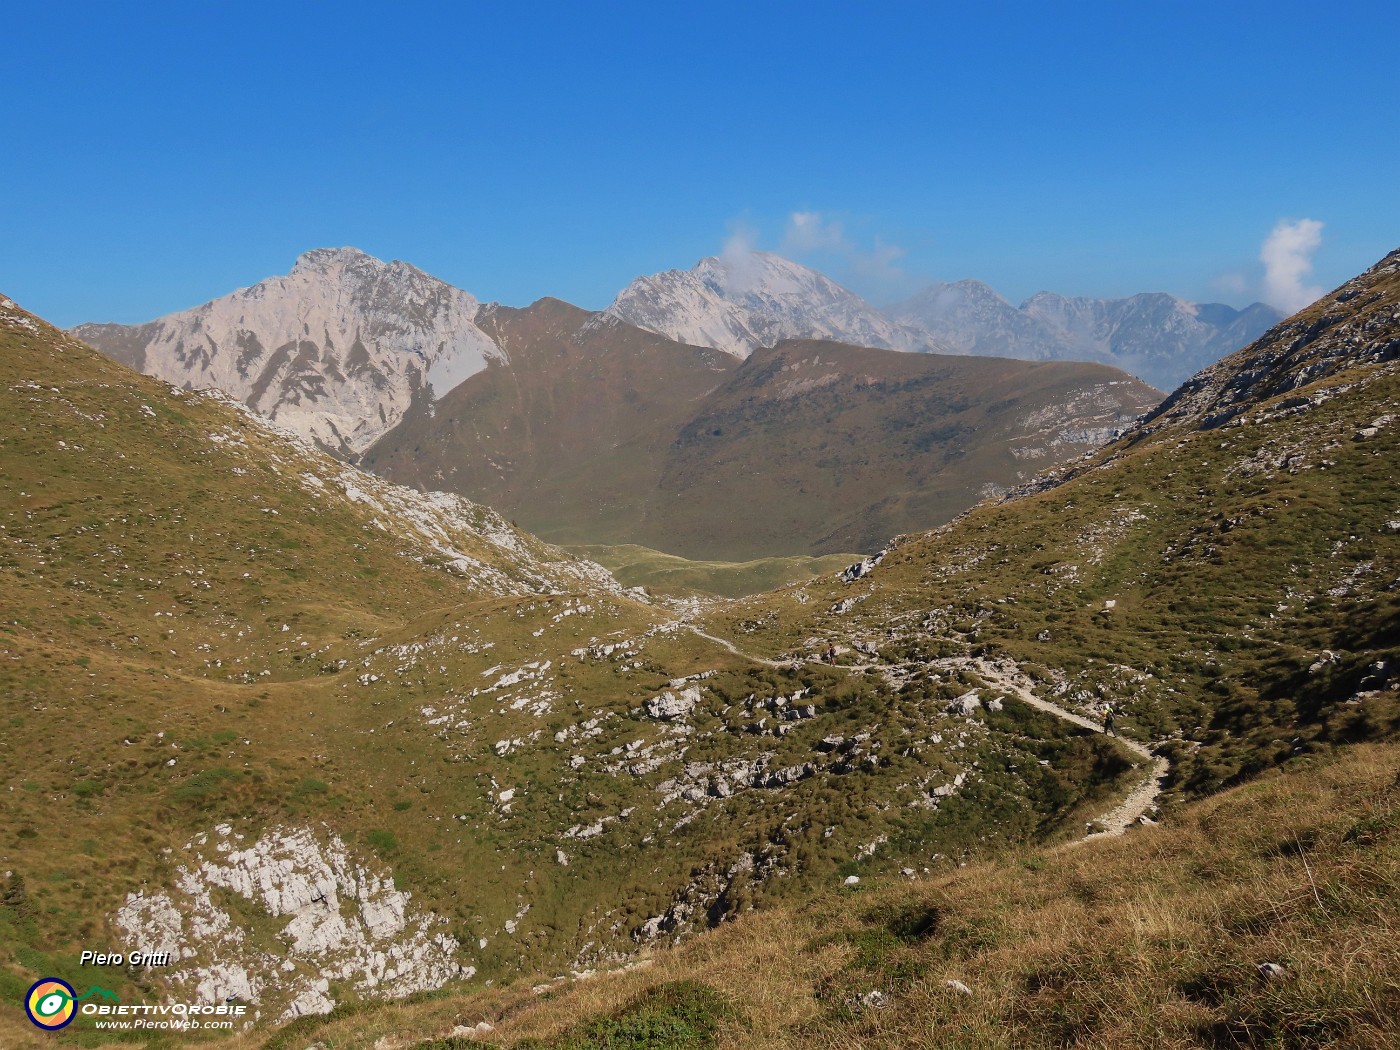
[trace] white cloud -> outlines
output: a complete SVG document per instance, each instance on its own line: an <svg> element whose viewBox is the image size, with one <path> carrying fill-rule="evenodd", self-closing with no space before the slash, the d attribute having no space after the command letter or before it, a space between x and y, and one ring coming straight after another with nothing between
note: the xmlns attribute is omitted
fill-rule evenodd
<svg viewBox="0 0 1400 1050"><path fill-rule="evenodd" d="M761 277L761 269L753 254L756 249L757 235L753 228L742 222L735 222L731 226L729 235L720 254L721 260L724 264L726 289L731 293L742 294L755 286Z"/></svg>
<svg viewBox="0 0 1400 1050"><path fill-rule="evenodd" d="M805 256L818 255L837 263L836 277L856 280L868 288L886 292L899 287L907 280L907 275L897 264L907 253L905 249L876 237L871 247L863 247L848 237L841 221L813 211L797 211L789 215L779 254L800 259Z"/></svg>
<svg viewBox="0 0 1400 1050"><path fill-rule="evenodd" d="M781 250L782 254L804 254L809 252L830 251L845 253L852 251L853 247L846 239L842 224L839 220L827 220L819 212L792 212L789 217Z"/></svg>
<svg viewBox="0 0 1400 1050"><path fill-rule="evenodd" d="M1322 222L1307 218L1294 221L1280 220L1262 245L1259 257L1265 268L1265 300L1288 313L1296 312L1321 297L1324 289L1302 283L1312 272L1312 256L1321 244Z"/></svg>

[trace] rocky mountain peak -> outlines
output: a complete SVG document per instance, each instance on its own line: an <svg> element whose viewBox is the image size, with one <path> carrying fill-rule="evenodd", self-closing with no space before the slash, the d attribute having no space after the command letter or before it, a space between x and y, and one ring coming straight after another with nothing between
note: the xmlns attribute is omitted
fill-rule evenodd
<svg viewBox="0 0 1400 1050"><path fill-rule="evenodd" d="M400 261L386 263L352 247L314 249L301 255L288 274L270 278L190 310L172 314L142 326L84 325L76 333L112 357L180 386L219 388L306 438L346 455L360 453L400 420L416 398L436 399L504 354L474 323L481 304L472 295Z"/></svg>
<svg viewBox="0 0 1400 1050"><path fill-rule="evenodd" d="M605 314L685 343L716 348L742 358L760 347L769 347L784 339L816 338L889 349L918 350L937 349L927 337L888 318L860 297L814 270L770 252L745 251L704 258L688 271L674 270L637 278L621 292Z"/></svg>
<svg viewBox="0 0 1400 1050"><path fill-rule="evenodd" d="M356 248L347 246L338 248L318 248L309 250L298 256L290 273L295 274L302 272L328 273L338 269L357 264L367 264L373 266L384 266L385 264Z"/></svg>

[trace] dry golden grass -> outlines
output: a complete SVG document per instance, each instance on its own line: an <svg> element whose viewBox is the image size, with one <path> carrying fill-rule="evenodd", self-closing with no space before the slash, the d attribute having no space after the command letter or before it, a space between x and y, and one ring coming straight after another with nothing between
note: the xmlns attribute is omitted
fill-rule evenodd
<svg viewBox="0 0 1400 1050"><path fill-rule="evenodd" d="M656 951L644 967L555 985L543 994L519 985L330 1020L296 1043L334 1048L414 1045L447 1037L455 1025L489 1021L499 1046L538 1038L565 1047L587 1020L615 1014L644 993L678 980L701 982L733 1002L735 1013L720 1022L719 1046L745 1050L762 1048L1193 1047L1400 1047L1400 744L1358 746L1327 762L1308 761L1176 811L1168 823L1111 840L965 868L950 876L831 895L806 904L756 913L670 950ZM876 990L886 998L883 1007L861 1006L858 998ZM1264 962L1284 968L1276 980L1260 974ZM969 986L970 996L948 987L952 979Z"/></svg>

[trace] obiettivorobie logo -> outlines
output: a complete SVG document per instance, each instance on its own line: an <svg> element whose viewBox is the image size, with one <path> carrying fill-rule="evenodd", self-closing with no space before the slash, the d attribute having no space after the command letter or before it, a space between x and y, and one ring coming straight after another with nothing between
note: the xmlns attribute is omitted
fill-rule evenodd
<svg viewBox="0 0 1400 1050"><path fill-rule="evenodd" d="M24 1000L26 1013L33 1024L44 1030L55 1031L68 1026L79 1014L93 1019L97 1028L111 1028L119 1030L152 1029L184 1030L201 1029L231 1030L234 1024L233 1018L243 1018L249 1006L233 999L214 1004L197 1004L183 1003L148 1005L121 1004L119 995L95 985L79 996L69 983L59 978L45 977L31 986Z"/></svg>
<svg viewBox="0 0 1400 1050"><path fill-rule="evenodd" d="M28 1018L38 1027L47 1030L58 1030L70 1024L77 1014L77 1003L96 995L111 1001L119 1001L118 997L111 991L95 986L79 996L70 984L58 978L42 978L30 987L25 999L25 1007Z"/></svg>

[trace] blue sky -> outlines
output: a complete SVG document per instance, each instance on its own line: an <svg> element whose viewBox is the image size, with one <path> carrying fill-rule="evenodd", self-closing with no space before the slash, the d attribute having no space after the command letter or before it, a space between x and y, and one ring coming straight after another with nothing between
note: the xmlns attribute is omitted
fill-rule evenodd
<svg viewBox="0 0 1400 1050"><path fill-rule="evenodd" d="M482 297L520 306L548 294L599 309L634 275L691 264L732 240L795 254L880 303L905 295L927 280L980 277L1016 302L1040 288L1093 296L1154 290L1242 304L1267 294L1259 250L1279 222L1313 219L1282 255L1294 290L1334 286L1400 244L1399 5L1388 3L939 3L477 4L244 3L12 4L0 74L0 290L57 323L145 320L287 270L304 249L351 244L383 258L403 258Z"/></svg>

